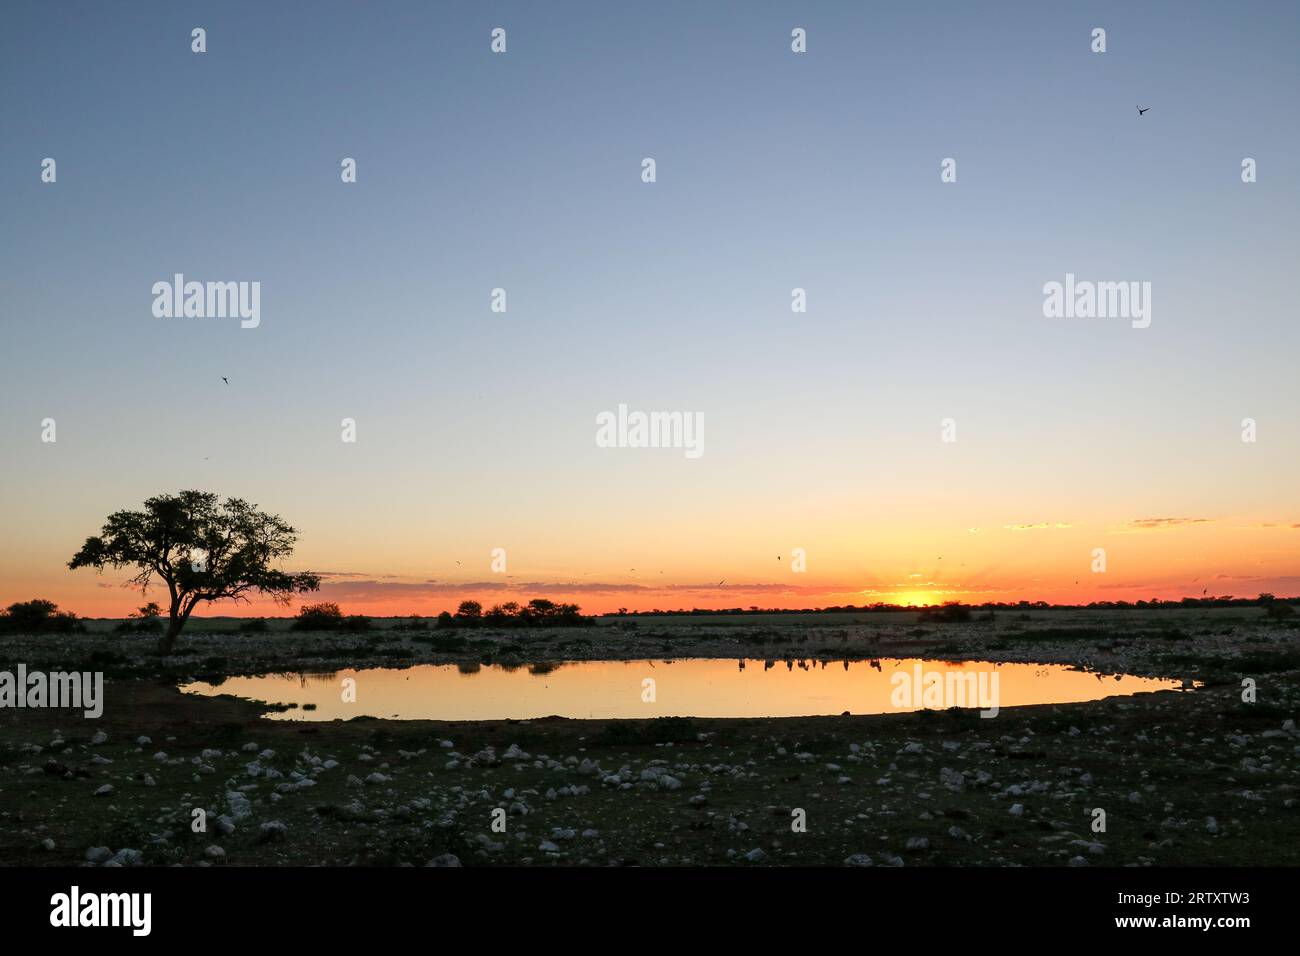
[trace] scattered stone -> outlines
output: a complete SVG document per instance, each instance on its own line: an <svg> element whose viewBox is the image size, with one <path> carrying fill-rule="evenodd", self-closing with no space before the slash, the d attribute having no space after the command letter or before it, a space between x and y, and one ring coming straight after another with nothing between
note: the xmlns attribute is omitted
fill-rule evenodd
<svg viewBox="0 0 1300 956"><path fill-rule="evenodd" d="M258 839L260 843L267 843L285 839L288 831L286 824L277 820L272 820L261 823L259 827Z"/></svg>

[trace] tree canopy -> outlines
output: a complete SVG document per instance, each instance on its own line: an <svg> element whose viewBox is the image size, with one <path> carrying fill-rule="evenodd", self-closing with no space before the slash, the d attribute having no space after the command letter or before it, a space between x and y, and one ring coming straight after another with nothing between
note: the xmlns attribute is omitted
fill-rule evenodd
<svg viewBox="0 0 1300 956"><path fill-rule="evenodd" d="M108 517L99 535L90 537L69 563L69 569L92 567L96 569L132 567L137 569L131 580L144 593L158 580L166 586L170 597L168 626L159 642L160 653L171 653L177 636L198 603L221 600L246 601L251 593L265 594L284 604L294 595L319 589L319 576L309 572L289 573L274 566L291 555L297 535L294 529L277 516L267 514L242 499L228 498L223 502L213 493L188 490L175 495L157 495L144 502L143 511L117 511Z"/></svg>

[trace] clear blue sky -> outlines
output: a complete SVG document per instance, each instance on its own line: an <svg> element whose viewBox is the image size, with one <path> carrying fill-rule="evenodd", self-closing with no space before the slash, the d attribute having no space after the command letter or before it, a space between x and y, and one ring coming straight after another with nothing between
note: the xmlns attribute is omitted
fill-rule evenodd
<svg viewBox="0 0 1300 956"><path fill-rule="evenodd" d="M1119 521L1157 515L1288 516L1299 477L1296 293L1298 14L1296 3L650 3L19 3L0 7L0 395L7 568L49 581L107 511L191 485L255 499L300 526L307 563L364 573L437 576L453 555L519 539L538 578L577 574L589 557L606 577L645 550L684 581L715 567L749 570L745 553L822 537L844 577L873 565L871 530L894 517L953 528L1024 521ZM594 415L618 404L704 413L706 455L611 455L593 447ZM1065 276L1153 283L1153 325L1044 319L1041 286ZM150 286L178 271L198 280L260 280L262 325L152 317ZM940 459L938 420L958 419L962 458ZM1260 420L1261 441L1246 460L1236 436L1242 416ZM848 522L866 550L855 565L838 531ZM58 449L39 445L39 421L58 419ZM358 446L338 442L342 417L358 419ZM790 288L808 289L809 313L790 314ZM489 53L489 30L507 28L509 53ZM342 157L358 159L359 183L339 182ZM487 310L494 286L508 289L508 314ZM808 54L789 52L793 26L808 29ZM1258 159L1259 183L1240 183L1242 157ZM208 53L190 53L192 27L207 28ZM939 162L957 159L958 183L939 183ZM45 156L58 160L58 184L38 180ZM1108 30L1108 52L1090 53L1090 30ZM658 183L640 183L644 156L658 161Z"/></svg>

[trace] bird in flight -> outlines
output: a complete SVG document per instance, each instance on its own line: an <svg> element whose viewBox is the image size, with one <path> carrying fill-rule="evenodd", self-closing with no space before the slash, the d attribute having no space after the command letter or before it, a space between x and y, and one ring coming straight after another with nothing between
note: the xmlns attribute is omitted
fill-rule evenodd
<svg viewBox="0 0 1300 956"><path fill-rule="evenodd" d="M1143 114L1151 108L1145 108L1135 107L1138 109L1139 115Z"/></svg>
<svg viewBox="0 0 1300 956"><path fill-rule="evenodd" d="M228 385L229 384L228 379L227 377L223 376L222 375L222 379L224 383Z"/></svg>

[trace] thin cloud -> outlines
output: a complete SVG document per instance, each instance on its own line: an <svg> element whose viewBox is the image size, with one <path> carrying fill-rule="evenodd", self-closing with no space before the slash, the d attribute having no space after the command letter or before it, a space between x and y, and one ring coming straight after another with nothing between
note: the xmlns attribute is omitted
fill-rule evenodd
<svg viewBox="0 0 1300 956"><path fill-rule="evenodd" d="M1052 530L1061 529L1065 529L1073 526L1069 523L1057 522L1059 523L1042 522L1038 523L1031 523L1004 525L1004 530L1019 531Z"/></svg>
<svg viewBox="0 0 1300 956"><path fill-rule="evenodd" d="M1213 523L1214 519L1199 517L1163 517L1161 518L1143 518L1131 520L1115 529L1120 532L1130 532L1156 530L1165 530L1177 527L1208 523Z"/></svg>

